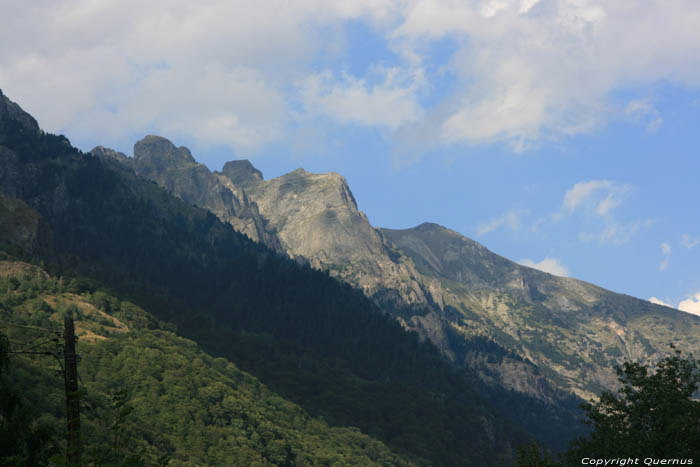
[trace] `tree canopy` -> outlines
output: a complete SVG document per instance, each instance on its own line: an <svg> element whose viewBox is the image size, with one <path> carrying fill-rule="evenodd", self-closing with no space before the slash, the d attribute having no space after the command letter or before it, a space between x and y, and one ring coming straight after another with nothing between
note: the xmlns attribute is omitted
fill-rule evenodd
<svg viewBox="0 0 700 467"><path fill-rule="evenodd" d="M697 397L700 386L700 360L695 360L692 356L683 356L681 351L672 346L674 353L653 365L626 362L616 369L621 386L616 392L604 391L598 401L585 405L586 421L593 429L588 437L577 440L569 451L567 457L571 464L579 464L582 457L611 458L631 457L636 458L649 457L659 459L663 458L700 460L700 401Z"/></svg>

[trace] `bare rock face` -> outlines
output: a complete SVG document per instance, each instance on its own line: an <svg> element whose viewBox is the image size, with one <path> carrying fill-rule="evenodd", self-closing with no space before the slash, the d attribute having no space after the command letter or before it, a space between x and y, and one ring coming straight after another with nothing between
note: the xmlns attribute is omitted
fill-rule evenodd
<svg viewBox="0 0 700 467"><path fill-rule="evenodd" d="M270 229L277 234L283 248L291 257L308 262L312 267L327 270L333 275L361 289L380 304L407 305L425 304L429 302L428 292L418 280L418 274L410 259L398 253L382 234L371 226L365 214L360 211L345 179L336 173L314 174L299 169L269 181L247 177L245 188L250 197L258 206Z"/></svg>
<svg viewBox="0 0 700 467"><path fill-rule="evenodd" d="M423 224L412 229L400 230L382 229L383 234L415 262L423 281L438 280L444 285L443 327L448 337L446 347L456 361L474 368L503 385L519 391L546 397L542 375L555 387L588 399L604 389L613 389L617 382L613 367L625 360L644 362L658 360L669 351L668 343L673 341L682 349L697 353L700 349L700 317L692 315L612 292L573 278L559 277L517 264L493 253L477 243L455 232L435 224ZM485 360L484 353L460 345L475 338L485 338L522 359L504 358L497 362ZM422 317L414 317L411 326L419 328L426 320ZM530 367L530 361L543 372L537 375Z"/></svg>
<svg viewBox="0 0 700 467"><path fill-rule="evenodd" d="M249 160L236 160L234 161L229 161L224 164L221 174L231 181L235 185L245 187L252 183L253 184L263 180L262 172L255 168Z"/></svg>
<svg viewBox="0 0 700 467"><path fill-rule="evenodd" d="M279 249L279 244L274 236L269 234L255 204L250 202L244 190L220 174L211 172L206 166L197 162L187 147L176 147L168 140L158 136L150 135L135 143L133 160L121 153L99 146L91 151L93 155L103 158L110 158L132 169L139 175L152 180L185 201L208 209L223 221L229 223L237 230L255 241L262 242L275 249Z"/></svg>

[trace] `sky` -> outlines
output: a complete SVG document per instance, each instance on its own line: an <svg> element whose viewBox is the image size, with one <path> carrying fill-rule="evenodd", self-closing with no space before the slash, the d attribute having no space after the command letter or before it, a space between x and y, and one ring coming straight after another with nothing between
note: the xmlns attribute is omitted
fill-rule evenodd
<svg viewBox="0 0 700 467"><path fill-rule="evenodd" d="M376 227L409 228L426 221L436 222L474 239L500 255L547 272L579 278L613 290L700 314L700 3L695 0L488 0L466 1L436 0L159 1L61 0L23 2L0 0L0 90L37 118L45 130L66 135L74 145L86 151L99 144L131 154L134 143L147 134L158 134L190 149L199 161L218 171L226 160L248 158L270 179L300 167L313 172L338 172L346 177L360 207Z"/></svg>

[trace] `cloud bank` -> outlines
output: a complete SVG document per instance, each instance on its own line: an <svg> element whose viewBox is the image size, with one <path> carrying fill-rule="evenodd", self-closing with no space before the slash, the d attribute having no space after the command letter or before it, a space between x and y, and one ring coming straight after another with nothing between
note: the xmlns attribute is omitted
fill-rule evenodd
<svg viewBox="0 0 700 467"><path fill-rule="evenodd" d="M552 215L552 220L556 222L580 213L591 223L597 223L599 230L594 232L583 231L578 234L578 240L585 242L596 242L600 244L620 245L625 243L640 230L651 226L654 221L647 219L620 220L615 211L631 193L631 186L612 180L590 180L576 183L570 189L565 192L559 211Z"/></svg>
<svg viewBox="0 0 700 467"><path fill-rule="evenodd" d="M661 300L656 297L652 296L648 300L652 303L669 307L678 309L678 310L693 314L700 316L700 291L691 296L683 300L681 300L677 306L674 306Z"/></svg>
<svg viewBox="0 0 700 467"><path fill-rule="evenodd" d="M682 311L700 316L700 292L697 293L690 297L686 299L681 301L678 306L678 309Z"/></svg>
<svg viewBox="0 0 700 467"><path fill-rule="evenodd" d="M0 42L13 46L0 48L0 87L15 100L22 102L48 130L64 132L75 138L94 136L109 143L132 133L154 131L181 134L190 139L247 151L290 138L300 122L322 116L334 125L360 125L379 128L393 136L408 128L434 145L506 142L518 151L540 140L557 139L599 128L612 118L625 118L656 132L664 120L645 92L646 87L662 80L690 87L700 87L700 5L697 1L623 0L609 3L601 0L389 0L264 2L215 0L205 4L180 0L160 2L66 0L25 2L1 1ZM394 55L352 75L343 68L353 53L344 29L351 22L363 22ZM615 97L620 90L631 91L632 98Z"/></svg>

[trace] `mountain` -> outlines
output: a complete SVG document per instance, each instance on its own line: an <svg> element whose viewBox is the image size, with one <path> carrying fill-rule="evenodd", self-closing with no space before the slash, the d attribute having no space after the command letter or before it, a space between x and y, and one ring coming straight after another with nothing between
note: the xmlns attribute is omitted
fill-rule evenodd
<svg viewBox="0 0 700 467"><path fill-rule="evenodd" d="M258 379L267 388L333 427L353 427L413 461L433 465L483 465L512 460L513 447L529 438L515 420L528 413L528 423L558 430L546 409L531 400L503 392L501 397L488 392L473 373L447 363L434 346L402 328L394 318L382 312L358 290L247 237L209 212L167 191L106 151L102 158L84 154L71 146L67 138L42 132L0 92L0 152L0 194L37 213L53 238L51 255L5 254L46 262L44 269L70 288L66 292L81 296L101 290L152 314L158 327L195 342L211 357L225 360ZM139 372L138 365L125 372L112 389L148 381L157 392L159 384L150 380L149 371ZM162 364L184 342L174 339L148 365ZM206 396L185 385L178 394L195 407ZM177 163L192 165L185 151L174 151L170 156ZM153 417L169 416L165 400ZM220 423L216 417L202 416L204 426ZM242 433L240 423L232 421L233 437ZM10 298L1 319L15 311ZM249 415L245 409L235 417L242 421ZM495 407L490 397L496 397L503 404ZM130 355L149 351L131 348ZM45 387L37 385L38 398ZM83 360L86 368L96 364Z"/></svg>
<svg viewBox="0 0 700 467"><path fill-rule="evenodd" d="M484 336L533 363L544 372L555 387L570 391L587 400L604 389L614 388L617 381L613 367L623 361L657 361L669 352L668 343L672 342L680 348L697 353L700 348L700 317L613 292L573 278L559 277L517 264L491 252L480 244L442 226L426 223L412 229L400 230L382 229L383 234L414 262L421 275L428 280L439 280L444 290L442 301L451 312L446 324L450 333L467 340L473 336ZM455 358L469 365L474 356L459 351L459 341L450 347L455 351ZM508 379L506 370L500 379Z"/></svg>
<svg viewBox="0 0 700 467"><path fill-rule="evenodd" d="M657 360L667 353L669 341L689 351L699 351L700 321L697 317L612 292L572 278L560 278L520 265L495 254L478 243L444 227L428 223L406 230L374 228L359 209L345 179L336 173L312 174L301 169L267 181L248 161L230 161L219 174L200 165L198 177L211 179L226 178L255 205L269 236L278 240L273 244L298 261L305 262L360 289L379 306L399 319L404 327L433 342L447 359L477 371L484 381L557 404L568 400L568 394L587 399L617 384L613 367L624 359L639 361ZM167 152L151 152L161 171L138 171L163 187L216 213L217 205L197 197L195 178L183 181L178 171L171 168ZM136 155L147 138L136 144L134 162L138 164Z"/></svg>

